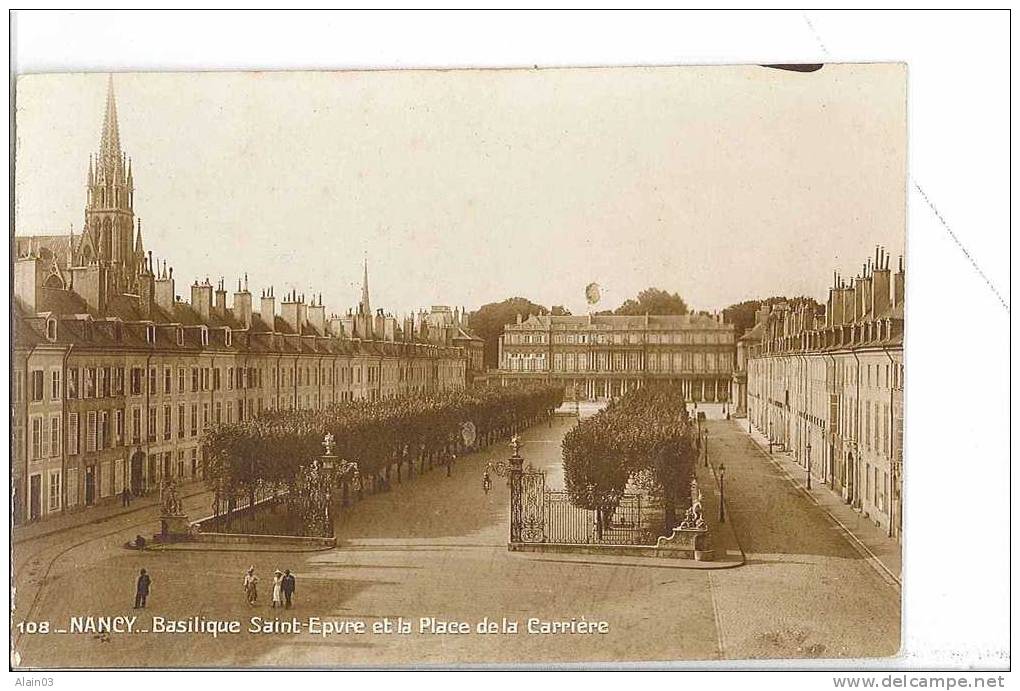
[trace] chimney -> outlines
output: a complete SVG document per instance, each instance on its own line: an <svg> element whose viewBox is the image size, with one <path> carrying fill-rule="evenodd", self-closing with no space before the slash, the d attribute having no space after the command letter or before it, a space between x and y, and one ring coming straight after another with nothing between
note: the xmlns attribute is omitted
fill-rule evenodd
<svg viewBox="0 0 1020 691"><path fill-rule="evenodd" d="M155 292L152 253L150 250L143 259L142 268L138 275L138 282L137 291L139 298L139 308L143 316L147 319L151 319Z"/></svg>
<svg viewBox="0 0 1020 691"><path fill-rule="evenodd" d="M898 306L903 304L905 299L905 275L902 255L898 261L898 271L893 277L893 288L892 292L893 298L893 305Z"/></svg>
<svg viewBox="0 0 1020 691"><path fill-rule="evenodd" d="M33 256L19 257L15 262L14 281L14 295L25 307L31 313L35 312L38 299L38 291L42 277L40 269L41 260ZM80 275L78 269L72 269L74 276ZM74 286L79 295L78 286Z"/></svg>
<svg viewBox="0 0 1020 691"><path fill-rule="evenodd" d="M296 329L297 333L300 333L308 320L308 312L304 294L302 294L296 298L298 298L297 318L297 323L300 328Z"/></svg>
<svg viewBox="0 0 1020 691"><path fill-rule="evenodd" d="M320 335L326 335L326 323L325 308L322 303L322 299L320 294L317 305L313 296L313 303L307 307L307 321L317 330Z"/></svg>
<svg viewBox="0 0 1020 691"><path fill-rule="evenodd" d="M207 277L201 285L196 281L191 288L191 301L193 309L201 316L203 320L209 320L212 307L212 287Z"/></svg>
<svg viewBox="0 0 1020 691"><path fill-rule="evenodd" d="M171 266L168 272L164 271L155 281L155 302L158 307L172 316L172 312L175 298L173 274L173 270Z"/></svg>
<svg viewBox="0 0 1020 691"><path fill-rule="evenodd" d="M328 326L328 334L336 338L345 338L349 336L344 324L345 320L337 315L330 315L327 326Z"/></svg>
<svg viewBox="0 0 1020 691"><path fill-rule="evenodd" d="M851 324L854 320L854 294L853 279L850 279L850 286L844 286L840 291L842 295L842 324L846 325Z"/></svg>
<svg viewBox="0 0 1020 691"><path fill-rule="evenodd" d="M225 288L222 276L215 292L215 305L217 313L221 315L225 315L227 310L226 303L227 292Z"/></svg>
<svg viewBox="0 0 1020 691"><path fill-rule="evenodd" d="M234 319L240 323L246 329L251 326L252 316L252 298L246 284L243 287L239 279L238 288L233 297L233 313Z"/></svg>
<svg viewBox="0 0 1020 691"><path fill-rule="evenodd" d="M271 286L268 290L263 292L260 301L260 318L268 327L271 332L275 332L275 298L273 294L273 289Z"/></svg>
<svg viewBox="0 0 1020 691"><path fill-rule="evenodd" d="M294 333L300 334L300 328L301 324L300 319L298 296L293 292L281 301L281 311L280 315L282 319Z"/></svg>
<svg viewBox="0 0 1020 691"><path fill-rule="evenodd" d="M356 336L360 337L360 334L356 333L357 329L356 318L350 310L347 315L340 318L341 326L344 337L348 339L354 338Z"/></svg>
<svg viewBox="0 0 1020 691"><path fill-rule="evenodd" d="M155 282L153 274L149 271L143 271L138 278L138 290L140 311L144 315L146 319L151 319L155 302Z"/></svg>
<svg viewBox="0 0 1020 691"><path fill-rule="evenodd" d="M842 323L842 302L838 286L829 289L829 295L826 307L826 326L834 326Z"/></svg>
<svg viewBox="0 0 1020 691"><path fill-rule="evenodd" d="M879 254L876 263L876 268L872 275L872 287L873 295L872 300L873 310L873 314L877 316L885 313L890 305L890 273L888 268L887 259L883 252Z"/></svg>
<svg viewBox="0 0 1020 691"><path fill-rule="evenodd" d="M373 332L378 338L384 338L385 334L385 319L383 309L379 308L376 312L374 319Z"/></svg>
<svg viewBox="0 0 1020 691"><path fill-rule="evenodd" d="M861 311L859 317L862 320L866 315L873 314L872 310L873 304L873 273L869 270L868 275L861 280Z"/></svg>

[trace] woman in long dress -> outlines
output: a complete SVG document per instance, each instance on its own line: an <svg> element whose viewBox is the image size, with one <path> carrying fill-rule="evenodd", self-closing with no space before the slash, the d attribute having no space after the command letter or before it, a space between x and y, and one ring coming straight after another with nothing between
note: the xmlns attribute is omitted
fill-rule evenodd
<svg viewBox="0 0 1020 691"><path fill-rule="evenodd" d="M258 579L254 572L254 566L250 566L245 575L243 584L248 604L253 606L257 601L257 585Z"/></svg>
<svg viewBox="0 0 1020 691"><path fill-rule="evenodd" d="M282 586L283 574L278 568L274 573L271 608L282 607Z"/></svg>

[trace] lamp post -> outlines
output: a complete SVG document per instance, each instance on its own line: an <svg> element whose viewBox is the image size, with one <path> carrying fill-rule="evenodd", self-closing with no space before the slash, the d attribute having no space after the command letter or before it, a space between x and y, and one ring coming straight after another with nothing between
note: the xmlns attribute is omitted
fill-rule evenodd
<svg viewBox="0 0 1020 691"><path fill-rule="evenodd" d="M808 490L811 490L811 476L812 472L811 461L811 445L809 441L806 446L807 458L807 475L806 482Z"/></svg>
<svg viewBox="0 0 1020 691"><path fill-rule="evenodd" d="M709 456L708 445L709 433L708 429L704 429L703 433L704 443L704 467L708 468L709 464Z"/></svg>
<svg viewBox="0 0 1020 691"><path fill-rule="evenodd" d="M722 462L719 467L719 486L720 490L719 509L719 519L720 523L725 523L724 494L725 466Z"/></svg>
<svg viewBox="0 0 1020 691"><path fill-rule="evenodd" d="M335 439L333 433L327 433L322 444L325 450L321 460L325 490L325 518L329 537L335 537L335 529L331 515L332 495L333 486L337 479L342 478L349 474L356 480L359 476L359 467L357 463L338 459L335 454Z"/></svg>
<svg viewBox="0 0 1020 691"><path fill-rule="evenodd" d="M521 542L521 527L523 511L522 504L522 489L523 459L520 455L521 442L517 434L513 434L509 445L513 452L508 461L508 472L510 488L510 525L509 536L511 544Z"/></svg>

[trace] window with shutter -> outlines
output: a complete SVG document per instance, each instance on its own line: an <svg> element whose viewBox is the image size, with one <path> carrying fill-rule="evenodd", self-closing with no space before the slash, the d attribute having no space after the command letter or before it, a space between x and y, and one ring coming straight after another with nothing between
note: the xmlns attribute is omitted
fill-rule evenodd
<svg viewBox="0 0 1020 691"><path fill-rule="evenodd" d="M41 433L42 437L41 456L43 458L49 457L50 453L50 438L48 433L49 427L47 418L41 418Z"/></svg>
<svg viewBox="0 0 1020 691"><path fill-rule="evenodd" d="M68 435L67 439L68 443L68 455L77 455L79 452L79 417L78 413L69 413L68 418Z"/></svg>
<svg viewBox="0 0 1020 691"><path fill-rule="evenodd" d="M141 410L138 406L132 409L132 442L138 444L141 440Z"/></svg>
<svg viewBox="0 0 1020 691"><path fill-rule="evenodd" d="M30 423L31 427L31 459L38 459L42 457L42 423L41 418L37 416L33 416Z"/></svg>
<svg viewBox="0 0 1020 691"><path fill-rule="evenodd" d="M87 411L87 418L86 445L86 452L92 452L96 451L97 433L97 415L96 411Z"/></svg>
<svg viewBox="0 0 1020 691"><path fill-rule="evenodd" d="M48 477L48 512L55 512L60 509L61 487L61 470L50 470Z"/></svg>
<svg viewBox="0 0 1020 691"><path fill-rule="evenodd" d="M78 504L78 468L72 468L67 470L66 483L67 506L72 507Z"/></svg>
<svg viewBox="0 0 1020 691"><path fill-rule="evenodd" d="M35 370L31 372L31 401L39 401L43 400L44 392L44 374L42 370Z"/></svg>
<svg viewBox="0 0 1020 691"><path fill-rule="evenodd" d="M60 430L61 417L59 415L51 417L50 426L50 457L57 457L61 455Z"/></svg>
<svg viewBox="0 0 1020 691"><path fill-rule="evenodd" d="M107 448L108 444L109 430L108 411L99 411L97 425L96 446L96 450L101 450Z"/></svg>

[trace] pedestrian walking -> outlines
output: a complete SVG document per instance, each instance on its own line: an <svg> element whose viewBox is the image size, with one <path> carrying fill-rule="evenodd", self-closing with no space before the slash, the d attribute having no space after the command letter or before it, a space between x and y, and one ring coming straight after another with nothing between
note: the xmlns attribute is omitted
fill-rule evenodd
<svg viewBox="0 0 1020 691"><path fill-rule="evenodd" d="M292 605L292 597L296 588L296 579L289 569L286 569L282 580L281 587L285 600L285 607L289 609Z"/></svg>
<svg viewBox="0 0 1020 691"><path fill-rule="evenodd" d="M270 607L273 608L282 607L282 586L283 574L278 568L274 573L272 594Z"/></svg>
<svg viewBox="0 0 1020 691"><path fill-rule="evenodd" d="M136 583L136 591L134 608L145 608L147 598L149 594L151 585L151 578L147 573L146 569L142 568Z"/></svg>
<svg viewBox="0 0 1020 691"><path fill-rule="evenodd" d="M122 500L122 507L130 507L131 495L129 488L125 487L122 492L121 496Z"/></svg>
<svg viewBox="0 0 1020 691"><path fill-rule="evenodd" d="M492 483L487 469L483 474L483 490L486 495L489 493Z"/></svg>
<svg viewBox="0 0 1020 691"><path fill-rule="evenodd" d="M250 566L245 575L243 583L247 601L249 605L255 605L257 601L257 587L258 579L256 575L254 566Z"/></svg>

